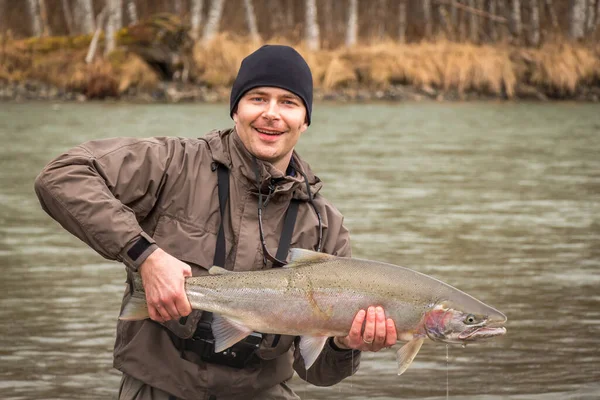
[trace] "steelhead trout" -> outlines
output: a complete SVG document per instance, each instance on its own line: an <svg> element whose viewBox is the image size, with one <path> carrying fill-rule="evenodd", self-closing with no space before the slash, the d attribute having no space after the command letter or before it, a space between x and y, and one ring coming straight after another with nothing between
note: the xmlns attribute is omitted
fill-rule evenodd
<svg viewBox="0 0 600 400"><path fill-rule="evenodd" d="M207 276L186 278L186 292L192 308L215 313L212 324L216 352L224 351L253 332L300 336L300 351L307 369L312 365L322 350L328 337L347 335L357 312L370 306L382 306L388 318L392 318L395 323L399 341L408 342L397 351L398 375L402 374L410 365L425 339L447 343L465 343L505 334L506 315L463 292L436 279L410 269L380 262L351 258L343 258L301 249L291 249L289 264L284 267L258 271L234 272L213 266ZM120 320L137 320L149 318L141 281L136 278L134 293L120 315Z"/></svg>

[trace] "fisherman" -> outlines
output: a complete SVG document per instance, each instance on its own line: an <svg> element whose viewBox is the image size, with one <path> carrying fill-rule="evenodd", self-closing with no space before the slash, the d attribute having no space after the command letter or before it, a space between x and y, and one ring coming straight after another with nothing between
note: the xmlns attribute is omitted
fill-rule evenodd
<svg viewBox="0 0 600 400"><path fill-rule="evenodd" d="M294 149L301 135L311 123L313 84L310 68L300 54L289 46L265 45L244 59L232 88L230 99L230 115L235 123L232 129L212 131L200 139L165 137L143 139L117 138L87 142L70 150L49 163L36 179L35 189L44 210L65 228L107 259L125 263L128 279L124 302L131 296L135 272L141 275L151 320L118 322L114 352L114 367L123 372L118 399L298 399L288 385L295 369L301 379L318 386L334 385L357 371L362 351L377 351L396 343L397 336L393 321L386 318L380 306L357 312L348 336L330 338L314 364L306 370L294 336L254 333L224 352L215 353L211 325L211 314L191 309L184 288L186 277L204 275L213 264L235 271L256 270L283 266L289 247L309 249L339 256L351 256L349 235L339 211L319 193L322 183ZM269 309L267 296L264 308Z"/></svg>

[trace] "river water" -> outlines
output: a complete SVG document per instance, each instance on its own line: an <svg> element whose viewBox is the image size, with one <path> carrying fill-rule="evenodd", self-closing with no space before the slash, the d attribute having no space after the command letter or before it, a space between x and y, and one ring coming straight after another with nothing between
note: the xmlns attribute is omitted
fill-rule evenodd
<svg viewBox="0 0 600 400"><path fill-rule="evenodd" d="M550 103L376 104L352 105L316 104L313 124L301 139L298 149L325 182L324 192L344 214L352 235L354 255L410 267L454 285L504 312L508 317L507 336L463 348L450 345L448 361L445 345L427 342L407 372L398 378L393 349L365 355L358 374L331 388L315 388L294 377L293 386L303 399L358 399L447 398L470 399L600 399L600 106L588 104ZM120 376L111 366L114 332L125 276L122 265L105 260L73 238L42 212L32 189L34 177L49 160L69 148L89 139L117 136L199 136L213 128L231 126L226 105L183 105L63 104L36 103L30 104L0 104L0 247L0 399L90 399L115 398Z"/></svg>

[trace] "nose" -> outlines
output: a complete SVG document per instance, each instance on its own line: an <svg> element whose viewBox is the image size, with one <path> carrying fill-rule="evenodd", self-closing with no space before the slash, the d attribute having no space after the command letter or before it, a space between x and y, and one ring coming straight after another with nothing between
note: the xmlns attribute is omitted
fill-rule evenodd
<svg viewBox="0 0 600 400"><path fill-rule="evenodd" d="M270 101L269 101L265 110L263 114L264 117L270 120L279 119L279 108L276 100L272 100Z"/></svg>

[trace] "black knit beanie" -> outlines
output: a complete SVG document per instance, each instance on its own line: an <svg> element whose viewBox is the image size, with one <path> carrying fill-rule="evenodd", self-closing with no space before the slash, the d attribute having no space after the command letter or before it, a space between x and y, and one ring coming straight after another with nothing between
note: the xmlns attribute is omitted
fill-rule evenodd
<svg viewBox="0 0 600 400"><path fill-rule="evenodd" d="M313 95L313 83L311 71L307 63L297 51L289 46L277 45L264 45L243 60L232 88L230 99L230 116L232 117L239 101L248 90L262 86L282 88L295 94L303 100L306 109L308 126L310 126Z"/></svg>

